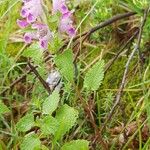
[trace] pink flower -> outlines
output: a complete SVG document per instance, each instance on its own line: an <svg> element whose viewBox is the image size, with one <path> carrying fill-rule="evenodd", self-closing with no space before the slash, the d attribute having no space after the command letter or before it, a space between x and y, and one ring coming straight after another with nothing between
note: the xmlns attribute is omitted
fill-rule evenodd
<svg viewBox="0 0 150 150"><path fill-rule="evenodd" d="M60 32L65 32L71 37L75 35L75 30L73 26L73 21L71 19L72 13L69 11L67 6L66 5L65 0L53 0L53 13L57 13L58 11L62 14L59 27Z"/></svg>
<svg viewBox="0 0 150 150"><path fill-rule="evenodd" d="M41 47L41 48L46 49L48 48L48 42L51 41L53 36L51 31L50 31L48 26L44 24L33 24L32 27L33 28L37 29L37 35L39 39L39 43Z"/></svg>
<svg viewBox="0 0 150 150"><path fill-rule="evenodd" d="M21 20L17 19L17 23L20 28L25 28L30 24L25 20Z"/></svg>
<svg viewBox="0 0 150 150"><path fill-rule="evenodd" d="M25 43L30 44L31 43L33 39L38 40L38 38L36 34L36 32L27 32L26 34L25 32L24 39Z"/></svg>
<svg viewBox="0 0 150 150"><path fill-rule="evenodd" d="M22 8L20 14L23 18L25 18L27 23L30 24L36 21L38 17L42 15L42 7L41 0L23 0L24 3Z"/></svg>
<svg viewBox="0 0 150 150"><path fill-rule="evenodd" d="M52 38L52 34L49 29L47 25L43 24L41 24L35 23L38 17L41 17L43 11L42 8L41 0L21 0L23 1L23 5L20 14L24 19L22 20L17 20L17 23L20 28L24 28L28 26L30 24L32 25L32 29L35 29L35 31L25 33L24 35L24 39L25 43L29 44L34 40L38 40L41 48L46 49L48 48L48 43Z"/></svg>
<svg viewBox="0 0 150 150"><path fill-rule="evenodd" d="M41 23L37 23L37 19L42 17L43 16L42 14L43 12L41 0L21 0L23 1L23 5L20 14L21 15L23 19L21 20L19 20L18 18L17 23L20 28L25 28L30 25L31 25L32 29L35 29L35 31L25 33L24 35L24 39L25 43L29 44L34 40L38 40L41 48L46 49L48 48L48 44L52 39L53 35L49 28L46 24ZM71 20L72 14L69 10L66 4L66 1L64 0L53 0L53 12L54 14L58 12L62 13L61 14L60 22L59 24L59 28L60 32L65 32L71 37L75 35L75 29L73 26L73 21Z"/></svg>
<svg viewBox="0 0 150 150"><path fill-rule="evenodd" d="M51 31L49 29L47 25L43 24L34 24L33 23L32 28L37 30L34 32L29 32L24 35L25 44L26 42L27 44L31 43L33 39L38 40L39 42L40 47L43 49L47 49L48 47L48 42L51 41L53 36Z"/></svg>
<svg viewBox="0 0 150 150"><path fill-rule="evenodd" d="M54 14L58 12L59 10L61 13L65 13L69 11L65 3L65 0L53 0L53 12Z"/></svg>
<svg viewBox="0 0 150 150"><path fill-rule="evenodd" d="M71 19L71 13L69 12L65 14L63 14L63 17L62 15L60 23L60 27L59 27L61 32L65 32L71 37L75 35L75 30L72 24L73 24L73 21Z"/></svg>

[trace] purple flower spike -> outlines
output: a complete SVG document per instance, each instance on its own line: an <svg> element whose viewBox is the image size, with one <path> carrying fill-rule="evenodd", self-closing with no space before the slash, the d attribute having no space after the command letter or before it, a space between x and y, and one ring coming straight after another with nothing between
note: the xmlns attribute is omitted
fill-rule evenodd
<svg viewBox="0 0 150 150"><path fill-rule="evenodd" d="M30 42L31 44L32 40L38 40L39 42L40 47L43 49L47 49L48 47L48 43L52 40L53 36L52 32L50 31L48 26L45 24L41 23L37 23L39 17L39 19L41 19L43 15L42 13L44 12L42 6L42 0L21 0L23 1L23 5L20 14L24 19L22 20L17 20L17 24L18 24L20 28L24 28L28 26L29 25L31 25L31 28L36 30L31 32L25 33L24 37L25 43L29 44ZM73 26L73 22L71 18L72 16L72 12L70 11L69 10L66 4L66 0L52 0L53 2L53 13L61 12L60 24L59 22L59 28L60 32L65 32L71 37L75 35L75 29Z"/></svg>
<svg viewBox="0 0 150 150"><path fill-rule="evenodd" d="M51 41L53 36L52 35L52 34L47 25L43 24L39 24L41 23L37 24L33 24L32 27L34 29L36 29L36 31L26 33L24 36L25 43L29 44L30 43L31 43L33 39L38 40L39 42L40 47L43 49L47 49L48 47L48 42Z"/></svg>
<svg viewBox="0 0 150 150"><path fill-rule="evenodd" d="M17 20L17 24L18 24L20 28L24 28L28 26L29 25L31 25L31 28L36 30L34 31L25 33L24 38L25 43L29 44L33 41L31 40L38 40L39 42L40 47L43 49L47 49L48 47L48 42L51 41L52 37L53 37L51 32L46 24L38 23L34 23L36 22L38 18L42 17L42 15L43 11L41 1L43 0L22 0L23 2L23 6L21 10L20 15L24 18L26 19L22 20ZM64 8L61 8L65 11L68 8L64 6Z"/></svg>
<svg viewBox="0 0 150 150"><path fill-rule="evenodd" d="M62 14L59 27L60 32L65 32L71 37L75 35L75 29L73 27L72 23L73 23L71 19L72 13L73 12L69 11L67 6L66 5L65 0L53 0L53 13L56 13L58 11Z"/></svg>
<svg viewBox="0 0 150 150"><path fill-rule="evenodd" d="M31 24L31 23L35 22L38 17L42 15L42 7L41 0L23 0L24 4L21 11L21 15L22 17L27 19L27 22Z"/></svg>
<svg viewBox="0 0 150 150"><path fill-rule="evenodd" d="M19 20L18 18L17 23L20 28L25 28L30 24L25 20Z"/></svg>
<svg viewBox="0 0 150 150"><path fill-rule="evenodd" d="M63 14L69 12L68 8L65 3L65 0L53 0L53 13L57 13L55 12L59 11Z"/></svg>

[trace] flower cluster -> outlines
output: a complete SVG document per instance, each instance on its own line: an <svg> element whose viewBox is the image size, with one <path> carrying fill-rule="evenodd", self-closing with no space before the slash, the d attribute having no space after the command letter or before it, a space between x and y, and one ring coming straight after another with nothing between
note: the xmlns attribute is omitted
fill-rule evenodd
<svg viewBox="0 0 150 150"><path fill-rule="evenodd" d="M23 18L25 19L21 20L17 20L18 25L22 28L24 28L28 26L30 24L35 22L38 17L42 15L42 9L41 0L22 0L23 2L23 4L20 14L22 17Z"/></svg>
<svg viewBox="0 0 150 150"><path fill-rule="evenodd" d="M43 24L36 24L38 23L32 25L32 29L36 29L36 32L32 31L34 32L29 32L25 33L24 38L26 43L31 43L33 39L38 40L39 40L39 44L41 48L46 49L47 49L48 45L48 42L51 41L53 36L49 29L47 25Z"/></svg>
<svg viewBox="0 0 150 150"><path fill-rule="evenodd" d="M53 0L53 13L56 14L54 13L60 12L62 15L60 20L60 24L59 26L60 32L65 32L71 37L75 35L75 28L73 26L73 21L71 20L72 14L71 10L70 12L66 4L65 0Z"/></svg>
<svg viewBox="0 0 150 150"><path fill-rule="evenodd" d="M41 23L37 23L37 19L41 17L43 12L42 7L41 0L23 0L23 4L20 15L25 19L21 20L17 19L17 24L18 24L20 28L24 28L28 26L29 25L31 25L31 27L33 30L34 31L25 33L24 38L24 39L27 44L31 43L33 39L36 40L40 41L39 42L40 47L44 49L47 49L48 45L48 41L50 41L52 37L52 34L49 29L47 25Z"/></svg>
<svg viewBox="0 0 150 150"><path fill-rule="evenodd" d="M52 40L53 35L49 28L46 24L41 23L40 24L38 19L43 17L42 16L43 12L41 0L21 0L23 1L23 5L20 14L23 19L21 20L19 20L18 18L17 23L20 28L25 28L29 26L30 24L33 31L25 33L24 38L25 42L28 44L32 42L32 40L38 40L41 48L46 49L47 49L48 45L48 42ZM71 19L72 13L69 11L67 6L65 0L53 0L53 14L57 13L58 11L62 14L61 17L59 27L60 32L65 32L70 36L74 36L75 34L75 30L72 24L73 24L72 20Z"/></svg>

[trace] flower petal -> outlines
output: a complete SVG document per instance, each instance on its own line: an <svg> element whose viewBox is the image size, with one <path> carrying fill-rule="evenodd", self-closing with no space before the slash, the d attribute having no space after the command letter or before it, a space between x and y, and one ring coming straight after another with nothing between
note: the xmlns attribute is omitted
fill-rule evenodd
<svg viewBox="0 0 150 150"><path fill-rule="evenodd" d="M32 38L33 38L31 33L27 33L24 35L24 39L25 43L30 44L32 42Z"/></svg>
<svg viewBox="0 0 150 150"><path fill-rule="evenodd" d="M69 28L67 32L70 37L76 36L75 35L75 30L72 26L71 28Z"/></svg>
<svg viewBox="0 0 150 150"><path fill-rule="evenodd" d="M25 20L19 20L18 18L17 23L20 28L25 28L30 24Z"/></svg>
<svg viewBox="0 0 150 150"><path fill-rule="evenodd" d="M24 18L28 16L28 9L27 9L23 7L20 13L20 15Z"/></svg>
<svg viewBox="0 0 150 150"><path fill-rule="evenodd" d="M33 14L29 13L27 17L27 21L28 23L32 23L36 21L36 18Z"/></svg>
<svg viewBox="0 0 150 150"><path fill-rule="evenodd" d="M48 41L46 40L42 40L38 41L40 42L40 47L43 49L47 49L48 47Z"/></svg>

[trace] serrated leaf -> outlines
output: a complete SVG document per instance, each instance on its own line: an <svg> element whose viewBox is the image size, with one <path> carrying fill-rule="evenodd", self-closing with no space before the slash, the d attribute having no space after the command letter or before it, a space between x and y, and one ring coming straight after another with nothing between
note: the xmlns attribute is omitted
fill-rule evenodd
<svg viewBox="0 0 150 150"><path fill-rule="evenodd" d="M36 64L39 64L40 63L42 59L41 59L43 56L43 52L41 48L40 48L38 43L35 43L31 45L31 46L24 50L23 54L21 54L25 57L29 57L33 59L31 60L34 60Z"/></svg>
<svg viewBox="0 0 150 150"><path fill-rule="evenodd" d="M17 130L23 132L25 132L31 129L34 124L34 118L33 114L27 114L27 115L20 119L18 123L16 125Z"/></svg>
<svg viewBox="0 0 150 150"><path fill-rule="evenodd" d="M0 102L0 114L2 114L6 113L10 111L6 105L1 101Z"/></svg>
<svg viewBox="0 0 150 150"><path fill-rule="evenodd" d="M23 141L20 146L20 149L23 150L31 150L40 149L41 145L41 143L37 135L33 133L29 133L31 134L26 135L24 139L23 140Z"/></svg>
<svg viewBox="0 0 150 150"><path fill-rule="evenodd" d="M56 118L59 123L59 127L54 136L55 137L55 141L61 139L62 136L63 138L63 135L71 129L75 124L78 117L78 111L71 107L65 104L66 105L64 105L57 111L56 115L55 119Z"/></svg>
<svg viewBox="0 0 150 150"><path fill-rule="evenodd" d="M44 102L42 106L42 110L43 114L50 114L50 115L55 111L58 106L59 100L60 100L59 93L56 91L54 91Z"/></svg>
<svg viewBox="0 0 150 150"><path fill-rule="evenodd" d="M50 116L47 116L43 118L40 122L40 126L41 130L44 135L54 134L57 130L58 128L58 124L59 126L58 122L54 117Z"/></svg>
<svg viewBox="0 0 150 150"><path fill-rule="evenodd" d="M65 77L68 81L73 82L74 74L73 58L73 54L71 50L67 50L65 51L61 54L57 55L55 59L56 66L59 68L61 73L63 77Z"/></svg>
<svg viewBox="0 0 150 150"><path fill-rule="evenodd" d="M92 69L91 67L87 73L86 73L84 81L84 88L88 89L86 90L96 91L99 87L101 84L104 77L104 61L102 60L100 61L98 61L93 67L92 65Z"/></svg>
<svg viewBox="0 0 150 150"><path fill-rule="evenodd" d="M61 150L89 150L89 142L85 140L74 140L72 141L71 141L67 143L66 143L62 146Z"/></svg>

